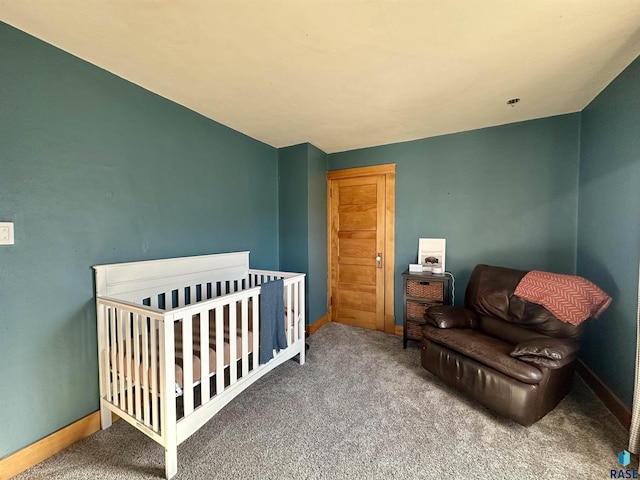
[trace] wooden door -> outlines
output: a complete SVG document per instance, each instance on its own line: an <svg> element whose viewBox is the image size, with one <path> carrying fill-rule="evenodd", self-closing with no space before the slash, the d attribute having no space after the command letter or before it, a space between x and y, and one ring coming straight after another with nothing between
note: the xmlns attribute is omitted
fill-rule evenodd
<svg viewBox="0 0 640 480"><path fill-rule="evenodd" d="M393 265L393 252L388 259L387 236L387 176L383 174L373 174L350 177L343 171L336 171L341 173L329 172L329 236L331 320L350 325L377 330L394 332L393 325L385 325L393 320L393 294L391 289L391 301L386 303L386 284L388 265ZM391 304L391 314L384 314L387 303ZM337 175L341 178L331 179L332 174Z"/></svg>

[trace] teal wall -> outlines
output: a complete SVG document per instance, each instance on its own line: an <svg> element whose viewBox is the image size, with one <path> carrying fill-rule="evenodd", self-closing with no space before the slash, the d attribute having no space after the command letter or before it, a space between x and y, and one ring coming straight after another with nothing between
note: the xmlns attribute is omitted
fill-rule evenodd
<svg viewBox="0 0 640 480"><path fill-rule="evenodd" d="M278 166L279 188L278 196L279 204L279 246L281 254L279 268L284 271L290 271L304 273L308 273L308 186L307 143L278 149Z"/></svg>
<svg viewBox="0 0 640 480"><path fill-rule="evenodd" d="M636 60L609 85L582 113L581 155L579 193L579 214L577 248L577 273L597 283L614 298L611 306L598 320L588 322L583 348L582 357L587 365L629 406L632 400L636 343L636 319L638 287L638 267L640 259L640 58Z"/></svg>
<svg viewBox="0 0 640 480"><path fill-rule="evenodd" d="M308 144L308 237L309 277L309 290L308 294L309 312L309 323L313 323L327 313L327 285L328 275L327 252L327 199L326 186L327 154L314 146Z"/></svg>
<svg viewBox="0 0 640 480"><path fill-rule="evenodd" d="M7 455L98 409L97 360L92 265L106 263L250 249L253 267L273 269L278 268L277 150L214 122L1 23L0 25L0 219L15 222L16 245L0 248L0 458Z"/></svg>
<svg viewBox="0 0 640 480"><path fill-rule="evenodd" d="M327 155L312 144L306 143L278 149L279 183L279 220L280 270L302 272L307 274L306 290L306 314L308 323L312 323L327 313L327 243L326 224L327 220L326 185Z"/></svg>
<svg viewBox="0 0 640 480"><path fill-rule="evenodd" d="M390 163L396 163L395 292L395 317L398 324L402 323L401 273L417 260L418 239L422 237L447 238L446 269L456 276L456 303L461 304L471 270L478 262L527 269L533 268L568 273L575 272L575 254L580 115L573 114L413 141L338 153L329 155L329 170Z"/></svg>

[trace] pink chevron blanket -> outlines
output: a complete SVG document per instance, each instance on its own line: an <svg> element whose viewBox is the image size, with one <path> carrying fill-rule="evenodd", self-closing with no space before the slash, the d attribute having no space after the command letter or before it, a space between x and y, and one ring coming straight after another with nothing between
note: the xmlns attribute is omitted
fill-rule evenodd
<svg viewBox="0 0 640 480"><path fill-rule="evenodd" d="M559 274L534 270L527 273L521 280L515 289L514 294L526 300L543 306L559 319L576 326L589 318L596 318L606 310L612 301L611 297L593 283L579 276Z"/></svg>

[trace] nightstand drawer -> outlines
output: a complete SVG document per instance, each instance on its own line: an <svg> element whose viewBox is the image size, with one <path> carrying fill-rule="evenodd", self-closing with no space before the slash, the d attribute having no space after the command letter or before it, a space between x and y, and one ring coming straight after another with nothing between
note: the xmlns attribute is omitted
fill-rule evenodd
<svg viewBox="0 0 640 480"><path fill-rule="evenodd" d="M416 340L420 341L422 338L422 330L425 324L421 323L410 321L407 324L407 338L412 340Z"/></svg>
<svg viewBox="0 0 640 480"><path fill-rule="evenodd" d="M417 320L423 322L425 322L424 315L427 309L437 305L441 305L441 303L437 303L424 301L410 300L406 300L406 316L407 320Z"/></svg>
<svg viewBox="0 0 640 480"><path fill-rule="evenodd" d="M432 281L412 279L407 279L406 284L406 296L423 298L436 301L444 301L444 283L440 281Z"/></svg>

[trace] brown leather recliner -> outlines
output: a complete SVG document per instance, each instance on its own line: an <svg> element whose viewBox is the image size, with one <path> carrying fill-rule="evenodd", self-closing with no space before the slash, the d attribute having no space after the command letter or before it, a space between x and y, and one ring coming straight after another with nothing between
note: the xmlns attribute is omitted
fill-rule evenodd
<svg viewBox="0 0 640 480"><path fill-rule="evenodd" d="M560 321L542 306L528 302L513 294L518 283L527 272L508 268L483 265L479 265L473 270L465 295L465 307L441 306L429 308L424 315L427 323L423 329L422 350L422 366L449 385L470 396L492 410L525 426L533 424L553 409L570 390L582 328Z"/></svg>

